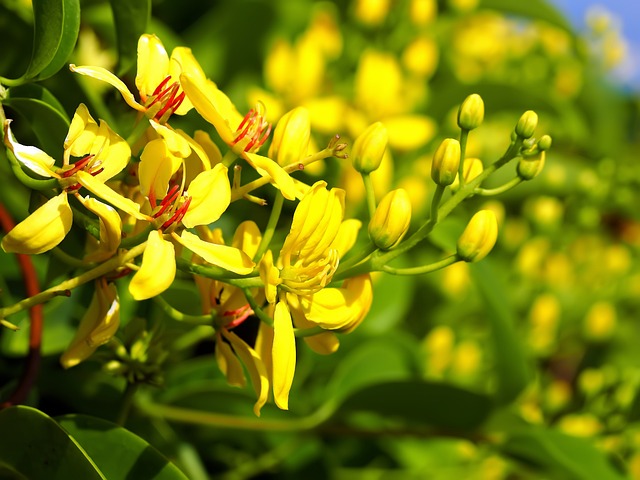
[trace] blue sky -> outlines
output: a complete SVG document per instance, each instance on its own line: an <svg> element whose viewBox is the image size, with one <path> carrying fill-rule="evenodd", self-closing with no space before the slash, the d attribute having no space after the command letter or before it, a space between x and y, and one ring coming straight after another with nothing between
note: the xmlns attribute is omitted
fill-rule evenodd
<svg viewBox="0 0 640 480"><path fill-rule="evenodd" d="M640 0L608 0L604 1L584 0L552 0L550 1L562 10L579 30L585 30L585 20L587 11L593 7L598 6L609 11L621 27L622 35L628 43L628 56L627 60L616 73L616 77L625 85L630 86L636 90L640 90Z"/></svg>

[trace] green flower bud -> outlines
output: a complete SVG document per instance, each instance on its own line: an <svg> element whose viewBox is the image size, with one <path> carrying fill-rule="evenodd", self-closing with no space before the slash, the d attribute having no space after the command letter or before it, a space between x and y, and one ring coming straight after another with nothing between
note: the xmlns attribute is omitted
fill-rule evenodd
<svg viewBox="0 0 640 480"><path fill-rule="evenodd" d="M474 179L483 172L483 164L481 160L477 158L468 158L464 160L463 167L463 176L465 184ZM457 176L451 187L452 190L455 191L459 188L459 176Z"/></svg>
<svg viewBox="0 0 640 480"><path fill-rule="evenodd" d="M369 224L368 230L370 238L377 247L382 250L388 250L396 246L402 239L406 233L410 225L411 217L411 204L408 193L404 189L400 188L387 193L380 202Z"/></svg>
<svg viewBox="0 0 640 480"><path fill-rule="evenodd" d="M447 138L440 144L435 153L433 158L431 170L431 175L435 183L442 186L446 186L451 185L454 181L458 172L461 150L458 140Z"/></svg>
<svg viewBox="0 0 640 480"><path fill-rule="evenodd" d="M521 116L515 128L515 132L518 136L522 138L527 139L532 137L534 133L538 123L538 115L533 110L528 110Z"/></svg>
<svg viewBox="0 0 640 480"><path fill-rule="evenodd" d="M386 127L380 122L376 122L368 127L365 131L358 136L353 145L351 152L353 165L356 170L361 173L370 173L378 169L387 147L388 139L388 135Z"/></svg>
<svg viewBox="0 0 640 480"><path fill-rule="evenodd" d="M537 153L531 156L524 156L519 162L517 166L517 175L524 180L530 180L536 177L541 172L544 167L546 154L545 151L538 151Z"/></svg>
<svg viewBox="0 0 640 480"><path fill-rule="evenodd" d="M484 104L480 95L474 93L468 96L462 103L458 111L457 123L460 128L466 130L472 130L480 126L484 118Z"/></svg>
<svg viewBox="0 0 640 480"><path fill-rule="evenodd" d="M537 145L539 149L545 151L545 150L549 150L552 144L552 138L548 135L543 135L539 140Z"/></svg>
<svg viewBox="0 0 640 480"><path fill-rule="evenodd" d="M497 221L494 211L484 209L478 212L472 217L457 243L457 255L463 260L467 262L476 262L484 258L492 249L497 239L498 229Z"/></svg>
<svg viewBox="0 0 640 480"><path fill-rule="evenodd" d="M298 162L307 156L310 137L310 122L309 113L307 109L303 107L297 107L287 113L279 120L273 135L273 139L269 149L268 156L282 166Z"/></svg>

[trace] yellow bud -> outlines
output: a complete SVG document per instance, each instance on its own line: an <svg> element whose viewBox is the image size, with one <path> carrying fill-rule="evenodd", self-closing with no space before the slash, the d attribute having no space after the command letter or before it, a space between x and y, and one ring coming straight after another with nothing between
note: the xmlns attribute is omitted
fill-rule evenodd
<svg viewBox="0 0 640 480"><path fill-rule="evenodd" d="M468 158L464 160L463 167L463 174L464 182L467 183L475 178L483 172L483 165L481 160L477 158ZM459 188L459 179L457 176L450 188L455 191Z"/></svg>
<svg viewBox="0 0 640 480"><path fill-rule="evenodd" d="M617 320L617 316L615 308L611 303L603 301L593 304L587 313L584 323L584 332L588 339L594 341L605 341L609 339L615 331Z"/></svg>
<svg viewBox="0 0 640 480"><path fill-rule="evenodd" d="M540 151L530 157L529 156L521 158L517 166L517 173L520 178L524 180L530 180L536 177L541 172L544 167L546 154L545 151Z"/></svg>
<svg viewBox="0 0 640 480"><path fill-rule="evenodd" d="M411 203L409 196L405 190L400 188L387 193L380 202L369 224L369 235L371 239L377 247L383 250L388 250L396 246L402 239L409 227L411 219Z"/></svg>
<svg viewBox="0 0 640 480"><path fill-rule="evenodd" d="M458 111L457 123L460 128L466 130L472 130L480 126L484 118L484 104L480 95L474 93L468 96L462 103Z"/></svg>
<svg viewBox="0 0 640 480"><path fill-rule="evenodd" d="M498 229L496 216L492 210L481 210L474 215L458 240L457 245L457 255L463 260L467 262L476 262L484 258L492 249L497 239Z"/></svg>
<svg viewBox="0 0 640 480"><path fill-rule="evenodd" d="M515 132L520 138L527 139L532 137L534 133L538 123L538 115L533 110L528 110L521 116L515 128Z"/></svg>
<svg viewBox="0 0 640 480"><path fill-rule="evenodd" d="M378 169L380 165L387 147L388 139L387 128L380 122L376 122L368 127L365 131L358 136L353 145L351 152L353 165L356 170L361 173L370 173Z"/></svg>
<svg viewBox="0 0 640 480"><path fill-rule="evenodd" d="M279 121L274 132L273 140L269 149L268 156L282 166L302 161L300 160L307 156L310 137L310 118L308 110L303 107L297 107L285 114Z"/></svg>
<svg viewBox="0 0 640 480"><path fill-rule="evenodd" d="M436 184L443 186L451 185L454 181L458 172L461 151L458 140L447 138L439 145L434 155L431 170L431 174L433 179Z"/></svg>

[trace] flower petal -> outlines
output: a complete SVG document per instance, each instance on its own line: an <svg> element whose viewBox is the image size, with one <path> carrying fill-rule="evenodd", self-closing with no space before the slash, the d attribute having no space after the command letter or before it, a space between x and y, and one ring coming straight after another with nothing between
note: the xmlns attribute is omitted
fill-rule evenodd
<svg viewBox="0 0 640 480"><path fill-rule="evenodd" d="M165 291L172 283L175 277L176 270L175 251L173 244L164 239L161 232L155 230L149 233L147 245L143 254L141 266L131 280L129 286L129 290L135 300L142 300L154 297Z"/></svg>
<svg viewBox="0 0 640 480"><path fill-rule="evenodd" d="M33 172L41 176L51 178L60 178L60 176L52 170L55 160L43 151L33 146L27 146L19 144L14 137L10 127L11 120L7 119L4 124L5 132L5 142L16 158L19 162Z"/></svg>
<svg viewBox="0 0 640 480"><path fill-rule="evenodd" d="M2 240L1 244L4 251L8 253L39 254L47 251L58 245L65 237L71 228L73 220L73 214L67 198L68 193L64 192L49 200L11 230Z"/></svg>
<svg viewBox="0 0 640 480"><path fill-rule="evenodd" d="M152 96L154 91L169 74L169 57L161 41L157 36L150 34L144 34L138 39L137 52L137 72L135 82L144 104L148 97Z"/></svg>
<svg viewBox="0 0 640 480"><path fill-rule="evenodd" d="M138 169L138 175L140 183L140 190L142 194L151 199L161 199L167 194L170 179L177 171L180 167L182 162L181 159L172 154L167 148L164 139L155 139L146 144L141 156L141 160Z"/></svg>
<svg viewBox="0 0 640 480"><path fill-rule="evenodd" d="M280 190L284 197L289 200L294 200L296 197L297 189L292 178L283 168L270 158L251 153L246 153L247 160L257 171L261 176L270 178L273 185Z"/></svg>
<svg viewBox="0 0 640 480"><path fill-rule="evenodd" d="M98 216L100 227L100 237L99 248L83 258L85 262L96 262L104 260L111 257L117 250L120 244L121 240L122 222L120 216L114 208L101 202L96 199L88 197L78 197L86 208Z"/></svg>
<svg viewBox="0 0 640 480"><path fill-rule="evenodd" d="M253 258L261 242L262 238L260 230L255 222L248 220L239 224L234 234L231 244L233 247L238 248L246 253L249 257Z"/></svg>
<svg viewBox="0 0 640 480"><path fill-rule="evenodd" d="M81 185L98 197L106 201L118 209L130 215L139 220L150 221L149 217L140 212L140 205L127 198L119 194L87 172L80 171L76 173L76 178Z"/></svg>
<svg viewBox="0 0 640 480"><path fill-rule="evenodd" d="M71 64L70 68L73 72L88 76L105 82L116 88L121 94L128 105L138 111L144 112L146 108L138 103L135 99L134 95L130 92L127 86L119 78L109 71L104 68L96 66L78 66Z"/></svg>
<svg viewBox="0 0 640 480"><path fill-rule="evenodd" d="M241 275L245 275L251 273L255 265L253 261L242 251L233 247L206 242L202 240L196 235L184 230L180 236L174 235L173 238L187 248L201 257L210 264L217 266Z"/></svg>
<svg viewBox="0 0 640 480"><path fill-rule="evenodd" d="M269 383L265 367L261 359L255 350L248 345L239 337L234 333L222 328L222 334L231 344L236 353L241 359L248 371L254 389L258 398L253 409L256 416L260 416L260 411L266 402L268 397L269 387Z"/></svg>
<svg viewBox="0 0 640 480"><path fill-rule="evenodd" d="M117 290L114 284L108 284L104 281L97 281L96 290L88 309L83 317L72 341L60 359L61 364L65 368L73 367L92 355L99 346L108 342L113 336L117 330L120 322L120 311Z"/></svg>
<svg viewBox="0 0 640 480"><path fill-rule="evenodd" d="M216 221L222 215L229 205L231 197L231 191L227 171L227 167L222 164L217 164L213 169L204 171L197 175L188 187L187 194L192 200L188 210L181 221L187 228L191 228L197 225L207 225Z"/></svg>
<svg viewBox="0 0 640 480"><path fill-rule="evenodd" d="M220 334L216 335L215 356L218 366L226 378L229 385L239 387L246 387L246 380L242 366L242 365L238 358L234 353L229 344L223 341Z"/></svg>
<svg viewBox="0 0 640 480"><path fill-rule="evenodd" d="M98 123L93 119L85 105L81 103L77 108L75 112L66 137L64 143L65 155L70 155L76 157L80 157L89 153L94 142L98 131Z"/></svg>
<svg viewBox="0 0 640 480"><path fill-rule="evenodd" d="M276 304L274 316L274 337L272 350L273 372L273 392L276 405L281 409L288 410L288 399L289 393L294 377L296 361L296 348L295 339L291 316L289 309L286 303L281 301Z"/></svg>

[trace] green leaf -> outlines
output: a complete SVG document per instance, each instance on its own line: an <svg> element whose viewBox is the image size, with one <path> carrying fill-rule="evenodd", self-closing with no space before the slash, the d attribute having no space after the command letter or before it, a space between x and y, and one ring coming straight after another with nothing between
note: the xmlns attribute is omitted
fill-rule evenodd
<svg viewBox="0 0 640 480"><path fill-rule="evenodd" d="M534 427L521 430L514 433L507 438L502 446L503 453L521 459L538 467L546 473L545 478L552 478L582 480L589 480L593 479L604 480L621 480L625 477L615 470L604 455L589 442L585 439L569 436L556 431Z"/></svg>
<svg viewBox="0 0 640 480"><path fill-rule="evenodd" d="M487 310L487 318L491 325L491 335L495 358L495 367L497 378L497 385L496 398L499 403L506 404L514 400L527 385L531 377L531 373L524 349L514 328L514 315L508 303L509 293L508 286L495 273L488 258L478 264L470 264L471 275L485 303Z"/></svg>
<svg viewBox="0 0 640 480"><path fill-rule="evenodd" d="M43 413L31 407L17 406L0 411L0 440L0 478L63 480L74 479L92 480L106 478L60 426L52 419Z"/></svg>
<svg viewBox="0 0 640 480"><path fill-rule="evenodd" d="M361 411L373 412L386 418L401 419L409 425L421 424L442 428L460 430L472 430L478 427L487 419L492 409L492 401L490 397L454 386L442 383L417 381L396 381L366 387L352 394L340 407L340 412Z"/></svg>
<svg viewBox="0 0 640 480"><path fill-rule="evenodd" d="M187 478L179 469L144 440L126 429L105 420L90 416L73 414L55 418L61 427L74 438L109 480L139 478L161 480L183 480Z"/></svg>
<svg viewBox="0 0 640 480"><path fill-rule="evenodd" d="M148 22L151 14L151 0L145 0L132 1L128 0L110 0L117 36L117 45L119 57L118 75L122 75L127 72L136 63L137 53L137 43L140 36L146 31Z"/></svg>
<svg viewBox="0 0 640 480"><path fill-rule="evenodd" d="M28 125L35 135L39 143L39 147L55 159L62 159L63 143L68 131L70 121L59 101L47 90L39 85L30 84L10 88L3 104L15 111Z"/></svg>
<svg viewBox="0 0 640 480"><path fill-rule="evenodd" d="M65 64L75 45L78 36L80 21L80 5L79 0L33 0L34 18L34 43L32 57L28 68L22 79L26 80L33 79L41 80L54 74Z"/></svg>

